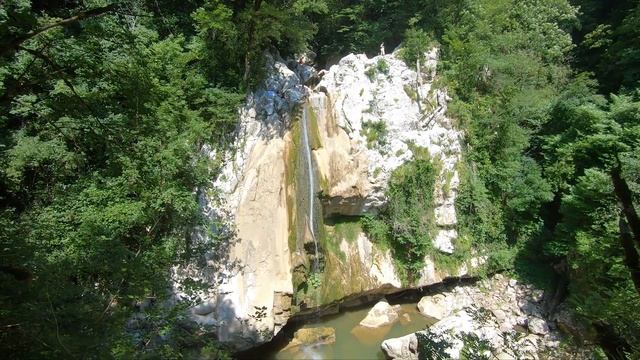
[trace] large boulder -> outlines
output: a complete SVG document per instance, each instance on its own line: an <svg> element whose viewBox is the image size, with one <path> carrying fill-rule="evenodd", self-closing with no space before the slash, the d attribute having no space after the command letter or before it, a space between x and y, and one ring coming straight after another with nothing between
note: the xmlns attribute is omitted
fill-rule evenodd
<svg viewBox="0 0 640 360"><path fill-rule="evenodd" d="M477 294L474 288L463 288L461 289L457 289L452 292L446 292L430 296L424 296L419 302L417 306L420 313L429 318L437 320L444 318L465 307L472 305L476 300Z"/></svg>
<svg viewBox="0 0 640 360"><path fill-rule="evenodd" d="M314 328L303 328L296 331L293 338L283 350L284 351L292 349L300 346L317 345L330 344L335 343L336 340L335 329L330 327L318 327Z"/></svg>
<svg viewBox="0 0 640 360"><path fill-rule="evenodd" d="M382 342L381 347L384 353L388 359L409 360L419 360L418 345L418 340L415 332L411 334L397 338L389 339Z"/></svg>
<svg viewBox="0 0 640 360"><path fill-rule="evenodd" d="M438 294L433 296L424 296L419 302L417 306L421 314L427 317L439 320L447 316L451 310L447 309L446 298L444 294Z"/></svg>
<svg viewBox="0 0 640 360"><path fill-rule="evenodd" d="M385 325L389 325L393 323L398 320L399 316L398 312L400 309L400 305L391 306L388 302L384 301L380 301L369 311L367 315L359 324L361 326L372 328L380 327Z"/></svg>
<svg viewBox="0 0 640 360"><path fill-rule="evenodd" d="M528 327L529 331L535 334L542 335L548 334L549 332L549 327L547 323L544 319L534 316L530 316L528 319Z"/></svg>

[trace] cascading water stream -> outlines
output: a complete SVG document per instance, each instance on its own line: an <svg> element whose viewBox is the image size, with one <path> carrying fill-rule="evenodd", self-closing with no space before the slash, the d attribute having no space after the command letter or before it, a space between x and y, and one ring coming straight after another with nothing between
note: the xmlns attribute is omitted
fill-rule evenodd
<svg viewBox="0 0 640 360"><path fill-rule="evenodd" d="M308 128L308 115L307 107L303 105L302 124L302 138L307 168L309 188L308 197L309 201L308 208L308 225L314 244L314 250L315 252L313 268L314 272L318 271L318 246L314 228L314 197L315 199L314 190L314 177L313 166L311 156L311 146L309 141Z"/></svg>

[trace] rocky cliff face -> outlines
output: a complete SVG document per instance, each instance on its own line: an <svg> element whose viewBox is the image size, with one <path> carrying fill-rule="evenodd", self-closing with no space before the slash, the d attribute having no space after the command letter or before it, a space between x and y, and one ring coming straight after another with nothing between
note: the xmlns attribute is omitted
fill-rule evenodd
<svg viewBox="0 0 640 360"><path fill-rule="evenodd" d="M392 171L413 158L415 150L426 149L440 170L435 190L435 224L439 227L434 246L446 253L454 252L457 234L454 202L458 184L456 165L460 155L460 134L445 115L447 97L445 91L432 88L438 49L433 49L428 55L429 60L420 73L409 68L393 54L368 59L365 55L349 55L328 70L313 89L303 86L316 76L313 69L305 65L272 60L268 62L268 76L263 85L249 96L245 107L240 112L240 121L236 137L237 151L225 155L225 168L212 185L217 196L202 195L204 213L223 224L212 230L217 234L224 230L233 235L216 251L206 255L205 264L176 269L176 297L187 296L180 286L186 278L202 281L212 285L209 289L198 294L201 304L190 310L193 320L215 327L219 339L242 349L267 341L273 337L296 311L369 294L389 293L403 289L389 250L378 249L355 225L346 236L341 229L340 217L375 213L386 202L385 191ZM304 106L307 110L313 162L319 183L318 194L304 194L298 181L296 159L300 149L299 109ZM320 270L311 268L311 253L308 244L308 220L296 208L302 196L318 196L322 205L317 219L322 266ZM440 282L444 277L463 275L467 266L457 274L442 273L428 257L419 280L410 286L423 286ZM207 243L208 235L203 230L200 241Z"/></svg>
<svg viewBox="0 0 640 360"><path fill-rule="evenodd" d="M327 71L309 96L309 107L315 134L318 140L313 152L321 187L320 192L323 214L327 219L374 214L386 203L385 193L391 175L398 167L414 158L416 151L426 151L439 170L434 192L435 206L433 222L438 226L433 246L444 253L452 253L457 235L457 221L454 204L459 182L456 166L461 154L460 146L461 134L445 115L447 98L446 91L433 86L438 51L434 48L427 55L428 60L420 72L410 68L394 54L368 58L364 55L348 55ZM362 234L349 238L330 231L324 245L333 251L325 251L325 265L324 279L334 285L329 289L321 289L323 304L359 294L392 292L404 288L394 268L390 252L379 249ZM427 257L419 279L412 286L418 287L437 283L447 276L465 274L467 269L461 269L460 274L447 274L436 269L432 259Z"/></svg>
<svg viewBox="0 0 640 360"><path fill-rule="evenodd" d="M291 253L288 243L290 214L287 205L287 193L292 190L287 188L286 175L289 165L287 161L292 145L290 127L294 108L304 100L307 90L301 82L312 70L307 67L296 67L297 73L288 68L284 62L269 59L267 63L268 77L262 86L248 97L246 104L239 112L240 119L235 140L237 144L233 152L223 155L225 164L221 174L212 184L211 189L200 197L203 211L218 224L211 232L223 240L219 247L206 255L206 264L196 264L186 268L176 269L176 285L174 291L179 298L187 295L180 288L186 278L210 284L210 289L197 294L202 303L191 309L191 318L199 323L213 326L220 340L242 349L270 340L286 322L291 313L292 287ZM204 228L199 232L200 242L210 243L209 233Z"/></svg>
<svg viewBox="0 0 640 360"><path fill-rule="evenodd" d="M445 116L447 96L445 90L433 88L438 50L434 48L428 55L426 64L420 73L410 68L393 54L368 59L365 55L350 55L344 58L327 72L310 97L311 106L317 117L322 147L314 151L319 171L324 180L323 192L325 216L340 215L359 215L375 211L385 203L385 191L391 173L402 164L412 159L416 148L427 149L433 159L441 162L441 171L436 188L436 223L443 227L455 226L456 222L454 203L459 181L456 166L460 153L460 132L453 128L452 121ZM443 233L442 238L448 237Z"/></svg>

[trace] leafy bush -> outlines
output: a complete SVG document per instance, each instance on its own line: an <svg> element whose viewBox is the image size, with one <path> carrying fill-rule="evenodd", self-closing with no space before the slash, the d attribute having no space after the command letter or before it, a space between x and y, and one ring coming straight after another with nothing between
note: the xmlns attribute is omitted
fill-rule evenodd
<svg viewBox="0 0 640 360"><path fill-rule="evenodd" d="M400 58L410 67L415 69L417 60L419 60L424 64L424 55L425 53L433 43L429 34L422 29L410 28L405 31L404 39L400 53Z"/></svg>
<svg viewBox="0 0 640 360"><path fill-rule="evenodd" d="M371 82L373 82L374 81L377 74L381 74L388 75L389 71L389 65L385 59L383 58L379 58L375 65L371 66L368 67L365 71L365 73Z"/></svg>
<svg viewBox="0 0 640 360"><path fill-rule="evenodd" d="M383 74L388 75L389 71L389 66L387 62L384 58L380 58L377 62L375 68L378 73L382 73Z"/></svg>
<svg viewBox="0 0 640 360"><path fill-rule="evenodd" d="M320 287L322 283L321 274L316 272L310 274L307 280L308 284L314 289L316 289Z"/></svg>
<svg viewBox="0 0 640 360"><path fill-rule="evenodd" d="M413 281L413 275L422 267L424 258L432 246L431 235L434 229L433 216L433 194L437 172L428 155L422 155L396 169L391 175L388 192L389 201L387 206L378 218L366 217L363 221L363 228L374 241L387 245L392 249L394 256L405 273L409 281Z"/></svg>
<svg viewBox="0 0 640 360"><path fill-rule="evenodd" d="M365 122L362 123L362 129L361 133L366 139L368 148L371 149L377 146L385 146L387 143L387 130L385 121L379 120L381 121Z"/></svg>

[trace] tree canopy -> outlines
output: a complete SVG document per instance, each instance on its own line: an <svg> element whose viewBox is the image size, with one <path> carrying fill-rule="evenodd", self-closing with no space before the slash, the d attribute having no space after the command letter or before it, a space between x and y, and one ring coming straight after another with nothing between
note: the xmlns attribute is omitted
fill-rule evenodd
<svg viewBox="0 0 640 360"><path fill-rule="evenodd" d="M390 50L403 45L402 56L411 66L432 43L440 46L439 80L450 94L449 115L464 132L465 148L459 171L461 182L457 204L460 238L487 253L489 269L507 269L517 276L545 286L558 302L564 300L586 325L596 330L605 354L612 358L637 357L640 350L640 221L636 210L640 195L640 1L632 0L610 2L598 0L366 0L362 1L308 0L122 0L52 1L5 0L0 7L0 346L9 358L180 358L192 351L211 357L226 356L205 329L183 326L180 309L148 314L152 327L131 336L131 313L145 301L161 301L167 292L170 268L198 254L191 241L193 228L204 223L198 203L198 192L219 172L220 160L216 155L229 148L241 100L262 78L264 52L279 52L284 58L314 50L322 67L351 52L377 53L381 42ZM389 209L377 218L364 220L367 230L396 249L405 270L413 272L430 244L430 225L424 221L429 212L435 170L429 161L418 158L392 175Z"/></svg>

